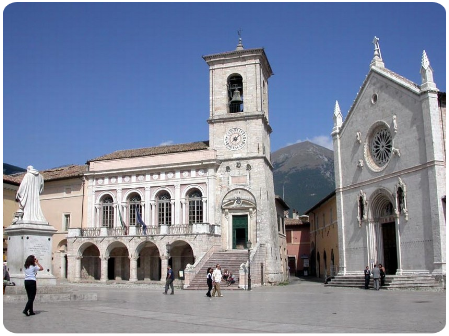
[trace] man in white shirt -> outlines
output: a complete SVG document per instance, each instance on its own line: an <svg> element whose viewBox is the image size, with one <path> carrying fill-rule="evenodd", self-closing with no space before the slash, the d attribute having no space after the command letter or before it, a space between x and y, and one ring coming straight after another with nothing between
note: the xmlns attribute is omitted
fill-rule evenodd
<svg viewBox="0 0 449 336"><path fill-rule="evenodd" d="M215 269L212 274L213 286L212 297L214 297L216 292L218 297L223 297L223 295L221 295L220 283L222 278L221 267L219 264L217 264Z"/></svg>

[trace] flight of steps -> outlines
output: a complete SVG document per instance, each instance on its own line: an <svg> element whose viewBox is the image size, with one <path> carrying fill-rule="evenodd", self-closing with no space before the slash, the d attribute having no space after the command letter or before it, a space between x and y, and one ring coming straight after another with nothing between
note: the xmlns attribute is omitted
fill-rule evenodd
<svg viewBox="0 0 449 336"><path fill-rule="evenodd" d="M384 289L405 288L437 288L442 287L440 282L438 282L432 275L420 274L416 275L387 275L385 279L385 286L380 287ZM324 286L335 287L353 287L364 288L364 275L351 275L339 276L337 275L328 281L328 283ZM369 288L373 288L373 279L371 276Z"/></svg>
<svg viewBox="0 0 449 336"><path fill-rule="evenodd" d="M236 282L228 287L224 281L221 282L221 290L230 290L239 289L238 285L238 281L240 265L247 262L248 255L246 250L238 251L237 249L232 251L220 252L216 252L211 255L208 261L204 265L191 282L189 286L184 289L191 290L203 290L207 291L208 288L206 279L207 273L207 268L211 266L214 270L216 264L220 264L222 273L227 269L228 271L232 273Z"/></svg>

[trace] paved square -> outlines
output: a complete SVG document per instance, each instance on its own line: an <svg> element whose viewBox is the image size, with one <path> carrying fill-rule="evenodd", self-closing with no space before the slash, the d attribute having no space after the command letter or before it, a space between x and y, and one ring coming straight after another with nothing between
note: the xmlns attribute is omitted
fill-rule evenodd
<svg viewBox="0 0 449 336"><path fill-rule="evenodd" d="M162 295L163 286L97 285L76 284L68 285L76 290L84 293L93 292L98 294L98 301L81 301L45 303L35 302L36 315L28 317L22 314L24 303L3 303L3 324L5 329L14 333L207 333L215 332L224 333L410 333L434 333L443 330L446 325L446 290L368 290L353 288L342 288L326 287L321 283L294 279L288 286L258 287L249 292L243 290L223 291L224 297L210 299L205 296L205 292L175 289L175 295Z"/></svg>

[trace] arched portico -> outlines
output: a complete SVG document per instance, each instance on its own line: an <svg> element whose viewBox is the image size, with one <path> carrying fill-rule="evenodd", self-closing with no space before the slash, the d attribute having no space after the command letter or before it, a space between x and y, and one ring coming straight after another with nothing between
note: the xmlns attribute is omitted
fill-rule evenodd
<svg viewBox="0 0 449 336"><path fill-rule="evenodd" d="M134 268L132 263L131 266L131 281L136 280L142 281L149 280L157 281L161 280L161 255L159 250L157 246L152 242L147 241L140 244L136 249L135 257L131 258L131 262L136 264Z"/></svg>
<svg viewBox="0 0 449 336"><path fill-rule="evenodd" d="M130 276L130 264L128 248L121 242L116 241L112 243L108 246L106 250L107 268L107 280L129 280ZM102 272L102 277L104 278L103 269Z"/></svg>
<svg viewBox="0 0 449 336"><path fill-rule="evenodd" d="M180 278L179 271L184 271L188 263L192 265L195 263L195 259L192 248L188 242L181 240L177 240L170 244L170 250L168 264L171 265L175 275L175 278Z"/></svg>
<svg viewBox="0 0 449 336"><path fill-rule="evenodd" d="M94 244L90 242L86 242L80 246L78 256L76 260L75 275L75 279L82 280L100 280L101 276L101 266L100 251L98 247Z"/></svg>

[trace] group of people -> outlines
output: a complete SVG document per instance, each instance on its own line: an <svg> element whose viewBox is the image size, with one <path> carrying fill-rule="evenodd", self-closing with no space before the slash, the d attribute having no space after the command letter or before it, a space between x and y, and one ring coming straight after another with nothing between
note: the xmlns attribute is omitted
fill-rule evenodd
<svg viewBox="0 0 449 336"><path fill-rule="evenodd" d="M367 265L364 271L365 281L365 289L369 289L369 284L371 276L371 274L373 275L374 287L375 290L379 290L381 286L385 286L385 268L381 265L383 264L375 264L372 270L369 269L369 265L368 267Z"/></svg>
<svg viewBox="0 0 449 336"><path fill-rule="evenodd" d="M224 280L228 287L229 286L236 281L235 280L231 272L227 270L222 274L221 269L221 265L217 264L215 269L208 267L207 272L207 280L208 290L206 296L211 298L215 296L220 297L224 297L221 293L221 281Z"/></svg>

